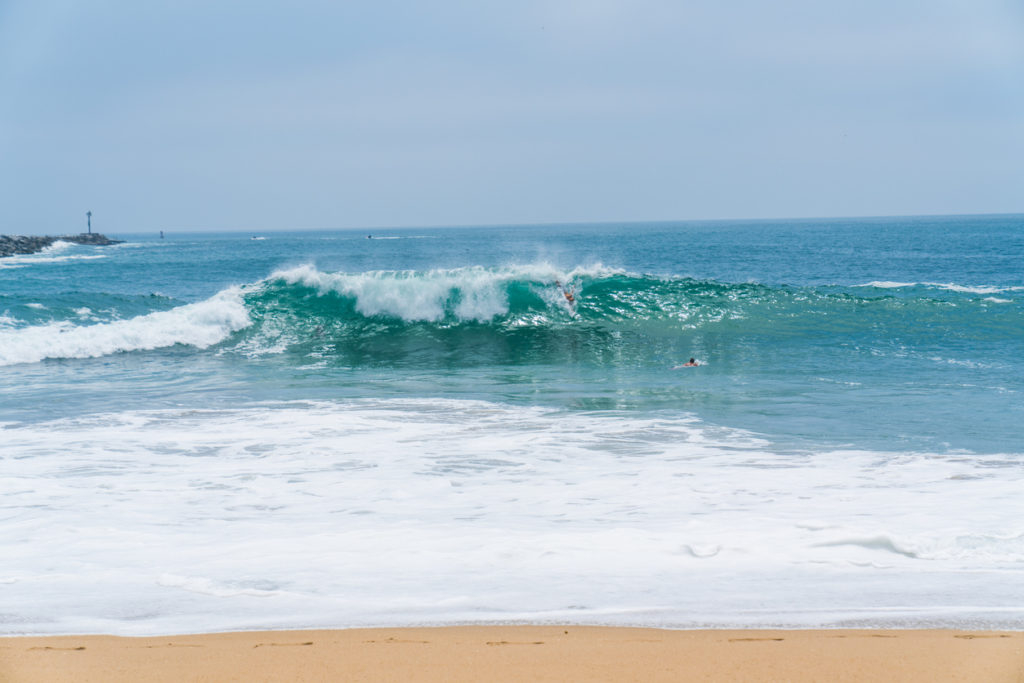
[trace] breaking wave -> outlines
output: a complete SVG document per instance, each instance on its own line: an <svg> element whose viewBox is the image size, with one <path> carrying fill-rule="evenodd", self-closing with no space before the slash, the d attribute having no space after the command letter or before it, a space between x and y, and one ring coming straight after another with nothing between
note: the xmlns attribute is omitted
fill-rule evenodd
<svg viewBox="0 0 1024 683"><path fill-rule="evenodd" d="M81 315L83 300L66 319L18 327L0 323L0 365L37 362L49 358L81 358L183 345L252 357L286 353L356 365L400 362L461 364L583 361L634 367L653 355L673 356L691 346L696 335L723 335L769 351L800 339L810 344L867 343L877 339L927 342L939 336L990 338L1020 335L1018 306L991 306L991 301L962 296L966 288L946 284L916 291L913 283L878 282L854 286L789 287L632 273L598 264L566 270L542 263L492 268L477 266L419 271L324 272L309 264L278 271L263 280L227 289L206 300L120 320L96 321ZM969 291L1016 291L1011 288L975 288ZM883 292L863 292L868 285Z"/></svg>
<svg viewBox="0 0 1024 683"><path fill-rule="evenodd" d="M76 325L68 320L10 330L0 328L0 366L36 362L46 359L98 357L118 352L148 350L183 344L203 349L222 341L231 334L251 324L242 296L242 289L237 287L227 289L204 301L185 305L166 311L159 311L129 319L90 325Z"/></svg>

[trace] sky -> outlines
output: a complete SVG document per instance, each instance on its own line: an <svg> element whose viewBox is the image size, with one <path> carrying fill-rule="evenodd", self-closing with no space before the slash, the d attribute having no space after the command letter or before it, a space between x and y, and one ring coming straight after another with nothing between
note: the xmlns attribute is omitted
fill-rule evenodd
<svg viewBox="0 0 1024 683"><path fill-rule="evenodd" d="M87 210L97 231L330 229L367 227L1024 212L1024 3L1019 0L704 1L616 0L247 1L195 0L0 0L0 234L54 234L84 230Z"/></svg>

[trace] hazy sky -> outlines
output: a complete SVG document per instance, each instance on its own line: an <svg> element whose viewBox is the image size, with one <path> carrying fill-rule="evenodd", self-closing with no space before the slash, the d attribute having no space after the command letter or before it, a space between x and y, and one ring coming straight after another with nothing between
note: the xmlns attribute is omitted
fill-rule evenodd
<svg viewBox="0 0 1024 683"><path fill-rule="evenodd" d="M94 229L113 233L165 229L285 229L549 222L1007 212L1024 212L1024 3L1019 0L702 1L614 0L225 2L214 0L0 0L0 233L56 233L84 229L84 211L94 211Z"/></svg>

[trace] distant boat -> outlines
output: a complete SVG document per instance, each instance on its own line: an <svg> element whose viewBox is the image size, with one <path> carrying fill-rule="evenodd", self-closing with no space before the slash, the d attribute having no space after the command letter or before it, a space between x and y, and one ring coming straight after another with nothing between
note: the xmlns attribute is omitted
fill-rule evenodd
<svg viewBox="0 0 1024 683"><path fill-rule="evenodd" d="M249 239L254 240L265 240L266 238L262 236L253 236Z"/></svg>

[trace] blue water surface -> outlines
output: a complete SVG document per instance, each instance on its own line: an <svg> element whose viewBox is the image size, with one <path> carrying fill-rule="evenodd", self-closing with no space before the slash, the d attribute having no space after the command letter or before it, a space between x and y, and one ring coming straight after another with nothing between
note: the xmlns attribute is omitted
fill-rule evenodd
<svg viewBox="0 0 1024 683"><path fill-rule="evenodd" d="M981 453L1020 452L1024 404L1024 215L472 227L308 232L135 234L111 235L127 242L114 247L77 247L0 264L0 333L5 344L27 343L29 331L113 324L207 300L230 287L242 286L254 324L205 349L181 344L88 357L56 357L0 367L0 421L43 421L71 414L167 407L202 408L312 399L420 397L455 398L550 406L570 411L630 411L640 414L691 413L705 422L754 431L782 449L855 449ZM487 320L415 320L385 313L361 314L359 298L268 280L274 273L309 265L319 274L358 274L451 269L457 273L450 306L473 295L473 279L458 274L475 267L490 271L527 266L530 272L556 272L575 290L575 309L558 308L539 295L556 284L527 278L507 285L508 312ZM699 368L673 369L693 355Z"/></svg>

